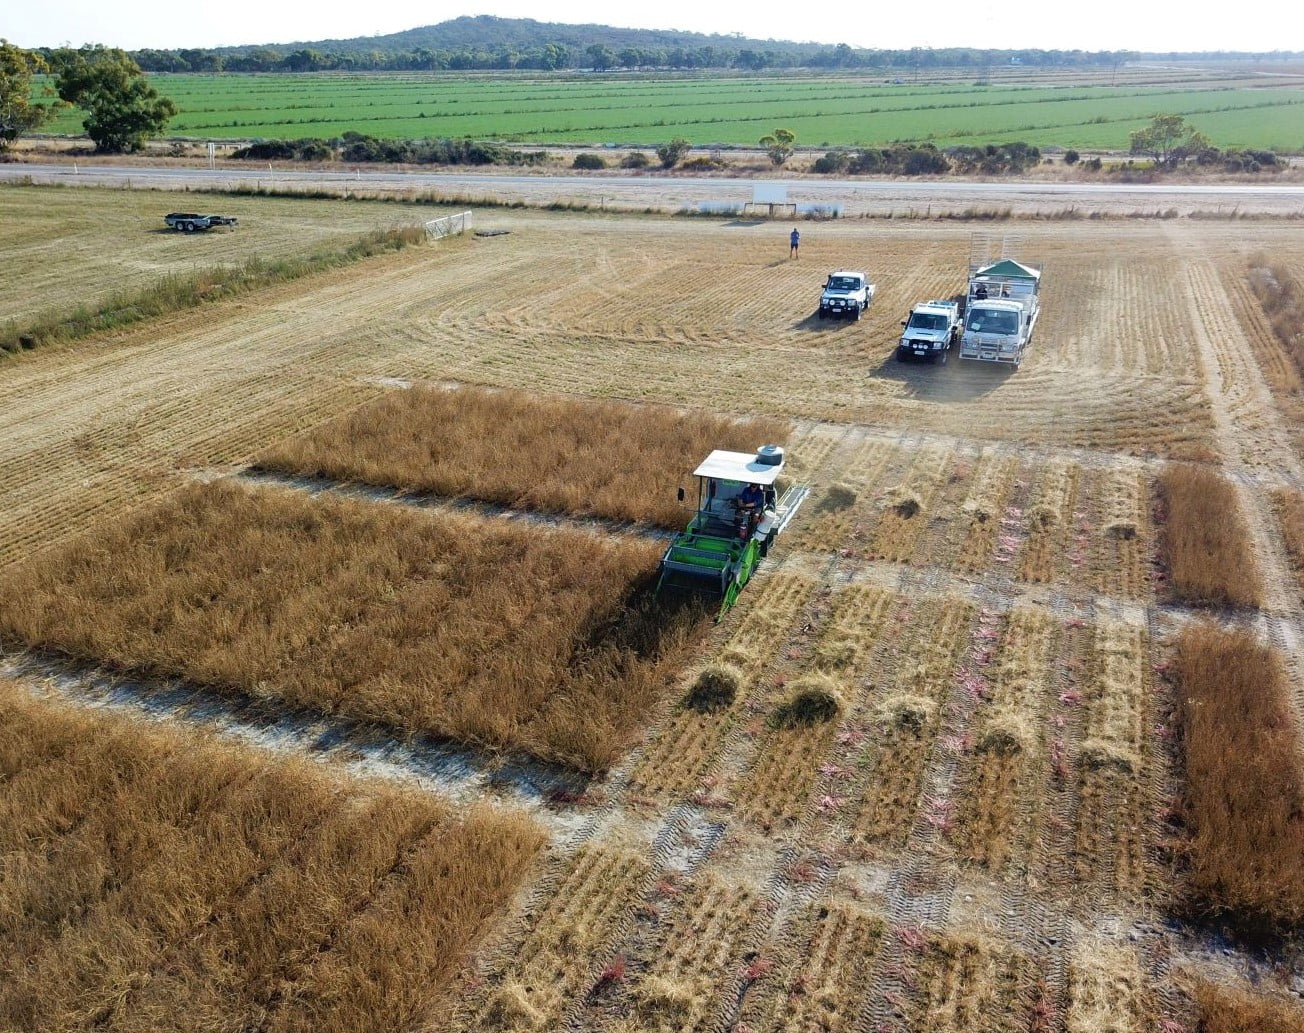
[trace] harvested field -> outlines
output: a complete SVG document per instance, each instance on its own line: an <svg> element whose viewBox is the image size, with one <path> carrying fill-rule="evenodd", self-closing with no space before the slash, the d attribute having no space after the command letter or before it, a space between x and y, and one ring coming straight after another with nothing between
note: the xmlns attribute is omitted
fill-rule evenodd
<svg viewBox="0 0 1304 1033"><path fill-rule="evenodd" d="M26 324L38 317L97 305L115 294L148 288L170 274L193 272L195 267L237 266L253 255L266 259L300 256L375 230L419 224L444 213L427 205L213 196L174 192L96 190L4 185L0 190L0 220L7 229L0 246L0 263L8 289L0 297L0 323ZM240 221L238 228L190 235L168 229L163 222L164 213L201 210L236 216Z"/></svg>
<svg viewBox="0 0 1304 1033"><path fill-rule="evenodd" d="M531 1030L556 1027L587 990L597 964L606 960L601 953L620 924L632 918L632 909L651 870L639 855L597 848L585 848L574 858L542 907L527 917L528 928L523 938L513 943L511 958L491 976L477 996L484 999L479 1007L457 1026L466 1030Z"/></svg>
<svg viewBox="0 0 1304 1033"><path fill-rule="evenodd" d="M1085 941L1074 949L1069 964L1069 1005L1065 1019L1066 1033L1142 1033L1152 1027L1153 1010L1137 952L1129 947L1102 941Z"/></svg>
<svg viewBox="0 0 1304 1033"><path fill-rule="evenodd" d="M65 653L127 671L168 677L412 732L527 752L592 771L609 766L662 694L669 673L691 637L692 609L668 610L638 598L658 559L656 543L540 529L269 491L253 491L222 483L190 486L138 517L11 570L0 582L0 632L8 641Z"/></svg>
<svg viewBox="0 0 1304 1033"><path fill-rule="evenodd" d="M1143 629L1106 620L1097 625L1088 656L1088 674L1082 699L1074 703L1085 710L1083 737L1077 754L1078 806L1075 839L1076 876L1080 883L1108 881L1112 890L1134 891L1141 885L1145 848L1142 833L1147 815L1147 730L1151 726L1148 645Z"/></svg>
<svg viewBox="0 0 1304 1033"><path fill-rule="evenodd" d="M745 614L717 656L739 674L739 688L732 703L726 708L707 710L681 706L648 747L631 775L632 782L644 788L677 793L697 785L716 755L727 733L736 723L757 678L788 637L791 625L809 602L816 586L809 578L778 572L749 588L750 602L744 602Z"/></svg>
<svg viewBox="0 0 1304 1033"><path fill-rule="evenodd" d="M931 938L923 948L918 963L919 1000L911 1016L911 1028L938 1033L1013 1033L1027 1029L1029 1022L1027 995L1028 968L1026 959L997 943L978 937L961 935Z"/></svg>
<svg viewBox="0 0 1304 1033"><path fill-rule="evenodd" d="M650 523L669 528L681 528L694 498L678 503L675 488L692 483L691 472L715 448L752 453L763 443L786 443L791 429L784 421L764 419L739 420L663 408L584 399L550 398L518 391L454 390L435 385L391 392L347 416L271 448L257 459L258 468L341 481L357 481L450 497L470 497L522 509Z"/></svg>
<svg viewBox="0 0 1304 1033"><path fill-rule="evenodd" d="M1241 606L1258 606L1262 595L1253 555L1249 552L1250 536L1232 484L1215 471L1196 465L1167 466L1158 478L1165 512L1163 529L1164 555L1169 572L1171 590L1178 599L1194 603Z"/></svg>
<svg viewBox="0 0 1304 1033"><path fill-rule="evenodd" d="M1178 638L1173 670L1187 783L1183 816L1188 826L1188 906L1196 916L1216 916L1255 934L1298 929L1304 920L1304 871L1298 863L1304 849L1304 820L1299 807L1304 795L1304 760L1290 703L1290 693L1280 658L1245 631L1225 631L1211 624L1189 626Z"/></svg>
<svg viewBox="0 0 1304 1033"><path fill-rule="evenodd" d="M878 728L858 762L865 767L864 787L856 808L851 828L858 839L870 842L885 841L900 845L909 833L919 802L924 769L941 720L944 705L968 635L975 608L967 602L956 597L923 601L910 616L916 631L889 660L888 668L894 675L873 717Z"/></svg>
<svg viewBox="0 0 1304 1033"><path fill-rule="evenodd" d="M1021 608L1008 615L984 682L976 688L983 696L963 798L953 836L966 859L997 870L1014 854L1026 850L1035 827L1029 809L1037 806L1035 787L1045 747L1044 712L1049 704L1047 687L1057 628L1047 613Z"/></svg>
<svg viewBox="0 0 1304 1033"><path fill-rule="evenodd" d="M1199 834L1173 706L1183 705L1167 643L1191 617L1161 590L1160 535L1174 526L1152 484L1173 459L1223 472L1250 535L1264 612L1227 614L1281 651L1281 698L1298 705L1303 612L1289 566L1289 527L1272 517L1273 493L1304 482L1263 358L1271 330L1245 275L1251 246L1300 277L1304 241L1294 223L1242 220L1013 220L1002 226L1050 269L1036 342L1019 372L896 363L897 321L913 302L958 288L972 226L921 219L809 224L801 262L789 261L773 224L496 209L475 220L512 233L396 253L6 363L0 391L0 615L7 648L38 641L103 665L204 683L202 691L21 652L1 659L25 684L49 675L67 700L151 711L373 773L448 789L458 809L514 795L552 832L549 852L462 969L409 987L444 994L417 1028L634 1030L695 1028L1002 1029L1046 1033L1110 1024L1140 1033L1195 1031L1186 975L1239 971L1283 981L1301 974L1293 955L1212 940L1188 879ZM790 424L791 475L814 492L733 609L714 627L634 605L659 552L652 535L567 516L469 517L488 508L365 488L311 496L273 479L225 478L293 439L306 441L414 383L493 389L539 407L573 404ZM863 321L833 326L810 318L822 269L862 265L870 253L880 294ZM180 959L200 956L188 940L125 997L163 1009ZM1285 793L1234 807L1292 833ZM181 1001L228 996L231 980L215 962ZM466 476L488 478L502 462L485 447ZM1265 864L1259 898L1290 880ZM296 814L266 836L289 836L314 818ZM128 1029L178 1026L162 1009ZM330 206L302 199L295 208L327 223ZM38 823L51 797L14 803ZM555 777L521 752L573 765ZM688 180L656 180L663 195Z"/></svg>
<svg viewBox="0 0 1304 1033"><path fill-rule="evenodd" d="M5 860L0 906L0 1025L14 1030L241 1028L276 1030L403 1031L438 1022L448 1005L452 977L490 919L510 900L545 837L522 816L482 809L455 818L432 797L374 784L342 782L319 770L177 731L35 700L10 683L0 683L0 846Z"/></svg>

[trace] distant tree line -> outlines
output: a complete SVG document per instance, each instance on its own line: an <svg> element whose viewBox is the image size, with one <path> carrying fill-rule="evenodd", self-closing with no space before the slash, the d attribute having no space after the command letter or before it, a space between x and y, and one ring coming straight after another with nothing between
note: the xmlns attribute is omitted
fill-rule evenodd
<svg viewBox="0 0 1304 1033"><path fill-rule="evenodd" d="M1037 67L1109 67L1134 59L1135 53L1044 50L984 50L968 48L889 50L856 49L844 44L816 49L754 46L734 48L713 45L660 47L626 46L617 48L598 42L583 48L553 41L539 46L468 46L452 49L415 48L411 49L331 50L303 47L287 51L270 47L257 47L235 53L211 49L145 49L131 52L131 56L144 71L182 73L249 72L534 70L592 69L597 71L655 69L687 70L728 69L759 71L770 69L880 69L903 73L932 69L970 68L980 70L994 66L1017 65Z"/></svg>

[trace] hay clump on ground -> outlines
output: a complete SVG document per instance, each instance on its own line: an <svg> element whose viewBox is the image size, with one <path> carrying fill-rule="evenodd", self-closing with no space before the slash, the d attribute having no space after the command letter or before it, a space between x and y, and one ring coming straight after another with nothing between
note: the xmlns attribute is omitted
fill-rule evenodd
<svg viewBox="0 0 1304 1033"><path fill-rule="evenodd" d="M837 482L825 490L817 506L820 511L830 512L845 509L854 505L858 497L858 492L856 488L844 482Z"/></svg>
<svg viewBox="0 0 1304 1033"><path fill-rule="evenodd" d="M704 714L726 709L733 704L744 682L742 672L732 664L716 663L706 667L695 680L684 700L684 706Z"/></svg>
<svg viewBox="0 0 1304 1033"><path fill-rule="evenodd" d="M1027 719L1021 715L1014 713L996 713L986 723L976 745L978 752L989 752L1007 756L1025 752L1036 737Z"/></svg>
<svg viewBox="0 0 1304 1033"><path fill-rule="evenodd" d="M812 673L793 681L789 696L775 710L771 717L771 724L779 728L790 728L814 725L834 720L844 709L845 705L839 681L823 673Z"/></svg>
<svg viewBox="0 0 1304 1033"><path fill-rule="evenodd" d="M1088 739L1082 745L1079 756L1082 764L1089 768L1099 770L1109 769L1124 774L1133 774L1140 769L1140 759L1135 753L1116 744L1099 739Z"/></svg>
<svg viewBox="0 0 1304 1033"><path fill-rule="evenodd" d="M878 712L881 721L894 728L902 730L920 731L930 725L937 711L937 701L923 697L907 694L891 695L880 703Z"/></svg>

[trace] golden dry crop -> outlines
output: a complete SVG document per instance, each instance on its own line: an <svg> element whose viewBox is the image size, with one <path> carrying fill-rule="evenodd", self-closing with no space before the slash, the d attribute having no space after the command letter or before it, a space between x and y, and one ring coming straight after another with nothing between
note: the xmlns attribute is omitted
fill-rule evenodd
<svg viewBox="0 0 1304 1033"><path fill-rule="evenodd" d="M1232 484L1210 468L1186 463L1166 467L1158 479L1167 515L1163 530L1164 548L1174 594L1186 602L1249 606L1259 606L1261 594L1256 565L1249 549L1249 532Z"/></svg>
<svg viewBox="0 0 1304 1033"><path fill-rule="evenodd" d="M1189 902L1195 913L1220 915L1243 927L1256 930L1295 929L1304 921L1304 871L1298 861L1304 854L1304 821L1299 808L1304 796L1304 758L1300 751L1287 681L1279 658L1247 631L1228 631L1207 623L1189 627L1178 637L1174 671L1176 693L1179 704L1186 779L1186 819L1189 824Z"/></svg>
<svg viewBox="0 0 1304 1033"><path fill-rule="evenodd" d="M186 487L158 506L8 571L0 581L0 632L7 640L92 660L116 669L169 677L413 732L521 750L590 770L604 769L616 758L661 694L690 637L696 611L649 599L646 592L660 550L658 543L325 498L218 483Z"/></svg>
<svg viewBox="0 0 1304 1033"><path fill-rule="evenodd" d="M260 468L343 481L358 481L453 497L471 497L518 508L679 527L686 521L685 506L677 501L676 490L713 448L753 453L763 443L786 443L791 429L784 421L758 418L742 420L657 406L634 406L612 401L550 397L525 392L417 386L405 391L393 391L347 416L268 449L256 462Z"/></svg>
<svg viewBox="0 0 1304 1033"><path fill-rule="evenodd" d="M0 996L0 1027L15 1030L111 1029L117 1031L258 1028L271 1030L405 1031L434 1022L446 1007L451 977L492 916L508 902L543 842L542 832L520 814L478 808L457 817L432 796L363 781L343 782L319 768L178 730L34 699L12 683L0 682Z"/></svg>

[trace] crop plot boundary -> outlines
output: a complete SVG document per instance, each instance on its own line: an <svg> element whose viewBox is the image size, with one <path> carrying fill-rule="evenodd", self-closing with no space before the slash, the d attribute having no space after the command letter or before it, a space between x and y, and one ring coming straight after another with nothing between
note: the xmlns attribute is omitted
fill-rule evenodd
<svg viewBox="0 0 1304 1033"><path fill-rule="evenodd" d="M74 706L139 714L152 721L172 721L276 753L294 754L363 777L377 777L433 791L456 803L497 802L526 812L546 827L567 834L589 819L587 812L566 803L581 798L591 780L575 772L525 756L485 753L446 742L414 739L373 725L302 709L297 710L236 692L221 692L176 680L162 681L118 673L54 655L22 651L0 655L0 676L10 678L38 698L55 698Z"/></svg>

